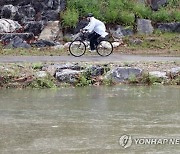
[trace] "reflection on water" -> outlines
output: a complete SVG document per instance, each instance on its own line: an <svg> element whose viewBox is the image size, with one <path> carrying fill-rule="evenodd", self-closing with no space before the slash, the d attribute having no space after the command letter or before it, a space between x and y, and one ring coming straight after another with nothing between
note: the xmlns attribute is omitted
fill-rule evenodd
<svg viewBox="0 0 180 154"><path fill-rule="evenodd" d="M15 90L13 89L0 91L0 153L4 154L15 153L30 154L51 153L53 154L64 153L133 153L131 152L143 153L147 152L152 153L160 152L161 153L180 153L180 145L133 145L129 148L125 149L119 145L119 137L125 134L132 135L132 137L139 137L143 138L147 137L162 138L180 138L180 88L176 87L154 86L150 87L140 86L136 87L130 86L116 86L114 87L97 87L75 88L65 88L53 90L46 89L44 90Z"/></svg>

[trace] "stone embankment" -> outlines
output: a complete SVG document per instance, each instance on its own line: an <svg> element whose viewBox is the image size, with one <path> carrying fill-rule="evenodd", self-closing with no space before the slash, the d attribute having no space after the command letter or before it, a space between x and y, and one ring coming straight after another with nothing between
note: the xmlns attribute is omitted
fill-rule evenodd
<svg viewBox="0 0 180 154"><path fill-rule="evenodd" d="M67 0L39 0L41 1L33 0L10 0L6 1L4 0L0 0L0 36L0 41L4 46L4 48L15 48L48 47L64 49L69 45L68 43L73 40L77 35L80 29L88 23L82 20L78 22L76 28L66 32L63 31L61 26L60 13L64 11L66 7ZM155 27L150 20L138 18L136 23L137 27L137 33L144 34L148 35L153 33L156 28L161 31L172 32L180 32L180 22L172 23L158 23ZM126 28L121 25L115 25L108 28L108 33L112 36L113 42L113 46L117 47L123 44L122 39L125 36L130 36L134 35L134 30L131 28ZM147 2L151 6L152 10L157 10L166 4L168 0L160 0L146 1L142 0L138 2L144 3ZM137 40L132 40L131 42L137 43Z"/></svg>
<svg viewBox="0 0 180 154"><path fill-rule="evenodd" d="M0 64L0 88L12 88L10 87L18 88L24 88L28 87L37 88L52 88L66 86L87 86L92 85L97 86L102 85L106 85L123 84L121 83L130 84L139 84L146 85L157 84L180 85L180 68L178 62L147 62L142 63L135 62L129 63L123 62L125 63L86 63L80 62L82 63L28 63Z"/></svg>

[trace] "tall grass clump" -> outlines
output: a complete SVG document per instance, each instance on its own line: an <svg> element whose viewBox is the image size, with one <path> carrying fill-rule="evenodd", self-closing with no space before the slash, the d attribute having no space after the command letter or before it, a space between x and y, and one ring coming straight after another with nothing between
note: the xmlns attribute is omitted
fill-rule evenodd
<svg viewBox="0 0 180 154"><path fill-rule="evenodd" d="M159 11L155 12L153 12L151 17L154 22L167 22L171 21L171 17L169 13L169 11L168 13L165 9L161 8Z"/></svg>
<svg viewBox="0 0 180 154"><path fill-rule="evenodd" d="M135 15L136 13L137 17L142 18L148 19L151 14L152 14L152 9L151 11L150 7L148 7L140 3L136 3L135 5L134 3L133 11Z"/></svg>
<svg viewBox="0 0 180 154"><path fill-rule="evenodd" d="M62 22L63 27L67 28L65 27L71 27L72 28L76 27L79 17L79 14L77 10L72 8L73 9L69 9L69 7L66 11L61 14Z"/></svg>
<svg viewBox="0 0 180 154"><path fill-rule="evenodd" d="M120 14L118 20L119 18L119 22L117 23L120 23L126 26L132 26L134 24L135 20L135 15L133 13L126 11L122 11Z"/></svg>
<svg viewBox="0 0 180 154"><path fill-rule="evenodd" d="M180 10L179 12L176 10L171 13L173 14L171 14L174 21L180 22Z"/></svg>

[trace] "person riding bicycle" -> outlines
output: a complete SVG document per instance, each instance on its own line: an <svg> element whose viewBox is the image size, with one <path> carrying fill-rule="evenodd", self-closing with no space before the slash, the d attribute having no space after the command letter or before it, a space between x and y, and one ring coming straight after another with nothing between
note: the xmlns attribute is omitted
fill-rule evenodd
<svg viewBox="0 0 180 154"><path fill-rule="evenodd" d="M103 38L107 36L109 34L106 31L106 29L105 24L101 21L95 18L92 13L88 13L88 16L87 14L86 18L89 22L89 24L85 27L82 29L87 31L91 34L88 35L88 37L90 41L90 46L91 52L95 51L96 50L96 46L98 45L97 39L100 37L104 37Z"/></svg>

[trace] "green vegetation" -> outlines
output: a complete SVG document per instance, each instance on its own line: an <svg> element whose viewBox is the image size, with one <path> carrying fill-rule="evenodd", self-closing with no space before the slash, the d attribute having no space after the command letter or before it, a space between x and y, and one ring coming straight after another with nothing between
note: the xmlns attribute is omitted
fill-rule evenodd
<svg viewBox="0 0 180 154"><path fill-rule="evenodd" d="M92 80L90 79L88 79L86 75L82 75L79 77L78 84L77 82L76 86L81 87L92 85Z"/></svg>
<svg viewBox="0 0 180 154"><path fill-rule="evenodd" d="M60 49L44 48L39 49L35 48L27 49L17 48L13 49L13 48L6 49L0 48L0 55L6 55L21 56L21 55L24 56L42 56L46 55L48 56L61 55L66 55L70 53L64 49Z"/></svg>
<svg viewBox="0 0 180 154"><path fill-rule="evenodd" d="M34 63L33 62L32 67L34 70L38 69L42 69L43 65L40 61L39 63Z"/></svg>
<svg viewBox="0 0 180 154"><path fill-rule="evenodd" d="M161 84L165 83L165 79L160 78L153 76L149 75L148 73L144 73L144 74L141 75L143 76L137 77L134 75L130 76L128 80L128 83L133 84L142 84L145 85L143 84L152 85L163 83Z"/></svg>
<svg viewBox="0 0 180 154"><path fill-rule="evenodd" d="M74 28L76 25L78 21L79 14L78 11L75 10L77 9L71 8L69 9L68 9L64 12L61 14L62 18L62 23L63 27L69 27L69 26Z"/></svg>
<svg viewBox="0 0 180 154"><path fill-rule="evenodd" d="M65 12L61 14L62 22L64 27L75 27L79 19L80 18L84 16L88 13L91 12L99 19L104 21L108 24L119 24L127 26L131 26L134 25L135 19L135 15L140 18L144 18L153 20L155 22L159 22L159 21L163 22L170 21L168 22L175 21L180 21L180 1L178 0L169 0L169 2L166 7L162 7L157 11L156 12L152 11L150 7L141 3L139 3L135 0L67 0L67 7Z"/></svg>
<svg viewBox="0 0 180 154"><path fill-rule="evenodd" d="M128 78L129 82L129 83L134 84L138 83L138 80L136 76L134 75L130 75L129 80Z"/></svg>
<svg viewBox="0 0 180 154"><path fill-rule="evenodd" d="M180 36L176 33L163 33L157 30L152 34L147 36L143 35L138 35L128 36L124 38L123 39L124 43L128 45L120 48L121 52L125 52L137 54L159 54L170 55L179 56L180 54L180 45L179 40L180 42ZM132 43L132 40L137 40L141 43Z"/></svg>
<svg viewBox="0 0 180 154"><path fill-rule="evenodd" d="M33 88L56 88L56 84L55 84L53 79L49 78L39 78L37 79L32 82L31 82L29 86Z"/></svg>

